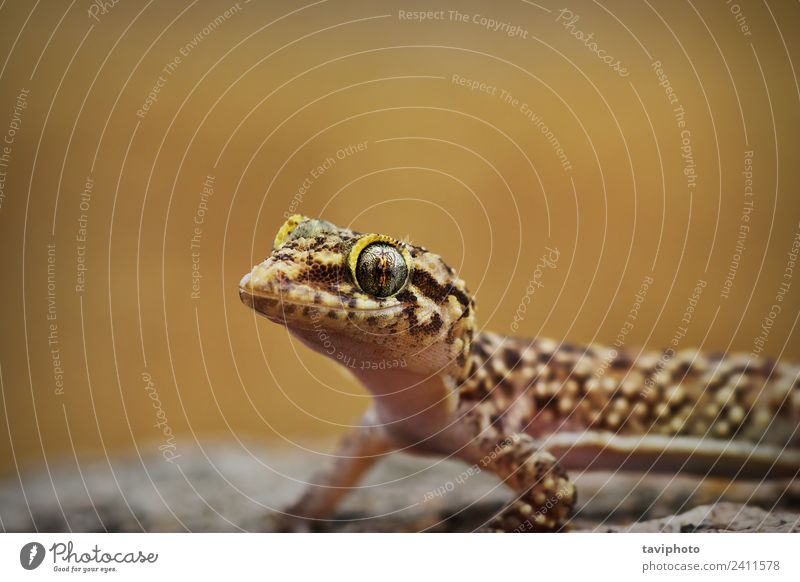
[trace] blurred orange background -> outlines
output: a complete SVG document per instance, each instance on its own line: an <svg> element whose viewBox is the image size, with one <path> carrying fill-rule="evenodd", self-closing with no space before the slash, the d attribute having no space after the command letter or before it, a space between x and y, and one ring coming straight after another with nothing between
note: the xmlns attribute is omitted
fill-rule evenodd
<svg viewBox="0 0 800 582"><path fill-rule="evenodd" d="M112 451L151 452L170 444L176 451L207 439L260 439L297 445L341 434L368 405L365 391L335 363L310 351L240 304L236 287L241 276L266 256L286 212L296 211L362 230L408 237L447 258L477 296L480 328L507 333L545 247L559 249L558 264L544 273L518 333L583 343L615 341L645 277L654 279L625 345L663 347L675 336L698 281L706 283L679 348L752 352L774 303L782 306L768 330L762 353L791 360L800 357L797 323L800 285L789 256L800 222L800 92L792 63L800 62L798 3L573 2L568 5L541 3L276 2L124 3L116 5L6 2L0 10L0 133L5 135L0 213L2 300L0 471L9 474L51 461Z"/></svg>

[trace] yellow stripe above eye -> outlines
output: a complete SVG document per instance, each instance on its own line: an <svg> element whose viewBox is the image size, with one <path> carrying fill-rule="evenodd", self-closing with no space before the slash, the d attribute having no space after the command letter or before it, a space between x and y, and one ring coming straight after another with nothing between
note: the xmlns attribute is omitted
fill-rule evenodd
<svg viewBox="0 0 800 582"><path fill-rule="evenodd" d="M275 237L273 245L273 249L277 249L283 244L294 229L301 223L309 219L308 217L298 214L294 214L287 219L278 231Z"/></svg>
<svg viewBox="0 0 800 582"><path fill-rule="evenodd" d="M369 245L377 242L381 242L389 244L395 247L402 255L409 273L409 279L412 269L410 253L394 239L388 235L372 234L366 234L361 237L353 246L348 256L348 265L355 285L362 291L364 291L359 284L356 272L359 257L362 251Z"/></svg>

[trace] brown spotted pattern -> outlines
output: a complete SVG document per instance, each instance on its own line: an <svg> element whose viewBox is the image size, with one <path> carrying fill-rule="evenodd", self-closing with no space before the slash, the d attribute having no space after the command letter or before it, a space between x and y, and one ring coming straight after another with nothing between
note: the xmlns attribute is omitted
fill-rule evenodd
<svg viewBox="0 0 800 582"><path fill-rule="evenodd" d="M489 421L498 423L501 433L525 431L536 436L556 430L599 430L622 434L687 435L708 438L743 440L781 445L795 445L800 439L800 366L762 359L750 360L746 354L735 354L724 358L704 355L696 351L668 352L644 352L636 357L600 346L580 348L550 340L525 340L481 332L473 343L466 374L459 392L465 408L478 402L486 409Z"/></svg>

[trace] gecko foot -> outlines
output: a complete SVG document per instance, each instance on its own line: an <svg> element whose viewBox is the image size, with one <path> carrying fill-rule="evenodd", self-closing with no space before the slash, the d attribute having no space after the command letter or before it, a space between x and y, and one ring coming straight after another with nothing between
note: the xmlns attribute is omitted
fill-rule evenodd
<svg viewBox="0 0 800 582"><path fill-rule="evenodd" d="M494 461L494 470L519 496L489 523L485 531L522 533L529 532L551 532L559 530L566 520L577 499L576 490L566 473L558 464L553 455L545 451L535 450L531 441L526 437L520 437Z"/></svg>
<svg viewBox="0 0 800 582"><path fill-rule="evenodd" d="M322 521L310 519L284 512L272 512L265 516L262 521L260 530L264 532L285 533L305 533L323 531Z"/></svg>

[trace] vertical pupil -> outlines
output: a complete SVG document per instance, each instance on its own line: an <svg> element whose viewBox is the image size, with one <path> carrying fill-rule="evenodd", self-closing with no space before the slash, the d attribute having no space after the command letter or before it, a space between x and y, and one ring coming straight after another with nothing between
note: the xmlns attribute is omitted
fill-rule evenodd
<svg viewBox="0 0 800 582"><path fill-rule="evenodd" d="M408 269L399 251L392 245L378 242L369 245L362 250L357 262L356 275L358 282L362 289L368 293L381 297L387 297L397 292L404 284L408 274Z"/></svg>

